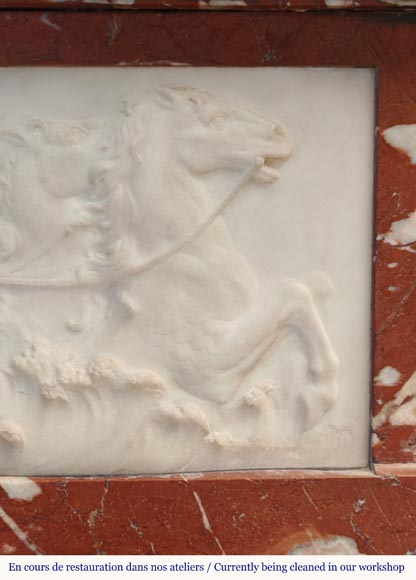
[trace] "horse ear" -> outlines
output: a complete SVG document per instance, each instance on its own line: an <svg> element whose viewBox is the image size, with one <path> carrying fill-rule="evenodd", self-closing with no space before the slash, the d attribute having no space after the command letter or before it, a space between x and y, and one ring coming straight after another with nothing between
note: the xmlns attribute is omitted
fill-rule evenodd
<svg viewBox="0 0 416 580"><path fill-rule="evenodd" d="M165 108L171 108L175 104L177 100L177 96L175 90L170 88L164 88L162 89L156 89L153 94L154 94L154 98L156 103Z"/></svg>
<svg viewBox="0 0 416 580"><path fill-rule="evenodd" d="M41 139L44 139L47 131L47 123L42 119L37 117L29 116L27 124L30 136L33 141L37 142Z"/></svg>
<svg viewBox="0 0 416 580"><path fill-rule="evenodd" d="M121 107L120 112L127 117L129 117L139 115L140 107L140 103L136 101L132 101L128 99L124 99L121 104Z"/></svg>
<svg viewBox="0 0 416 580"><path fill-rule="evenodd" d="M28 141L17 132L5 130L1 130L0 133L0 141L3 141L9 144L19 148L28 148Z"/></svg>

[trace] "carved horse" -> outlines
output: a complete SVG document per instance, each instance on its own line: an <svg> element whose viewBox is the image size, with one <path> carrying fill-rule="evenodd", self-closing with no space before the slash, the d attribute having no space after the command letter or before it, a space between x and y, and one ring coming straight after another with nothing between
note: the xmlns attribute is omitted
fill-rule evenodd
<svg viewBox="0 0 416 580"><path fill-rule="evenodd" d="M178 239L191 239L167 259L137 281L139 294L150 296L155 287L160 288L160 304L151 300L150 312L155 311L158 315L148 325L152 335L158 332L163 335L170 376L174 382L195 396L214 401L227 402L253 382L251 376L267 358L273 357L273 352L286 335L295 333L307 360L305 383L297 401L298 420L305 429L315 424L336 400L338 363L308 288L297 281L285 281L266 296L258 293L252 271L235 248L225 220L219 215L195 238L192 233L207 215L215 214L215 204L206 183L207 174L231 171L235 184L242 176L246 189L251 181L262 184L273 183L279 176L276 165L291 154L291 145L283 128L271 120L247 110L228 106L207 94L193 89L164 90L158 95L157 110L149 117L151 126L142 125L144 135L152 135L154 118L166 138L159 148L150 147L141 159L144 167L152 167L147 181L137 178L139 205L143 210L140 229L148 243L156 246L149 249L151 255L157 254L167 247L176 247Z"/></svg>
<svg viewBox="0 0 416 580"><path fill-rule="evenodd" d="M278 180L277 163L291 155L291 145L283 128L270 119L241 108L228 106L206 93L188 87L156 91L147 103L128 105L118 119L71 122L35 120L20 131L0 131L0 149L11 148L14 153L2 157L0 189L4 228L0 236L0 287L5 294L22 293L22 318L31 317L29 292L44 297L44 307L37 311L37 332L73 344L79 351L87 344L99 352L110 352L139 368L152 369L176 392L185 391L198 399L229 405L256 382L274 378L261 373L262 364L272 358L285 336L294 334L306 361L305 381L297 396L296 417L303 430L315 425L336 400L338 363L308 287L294 280L284 281L266 296L259 292L250 267L236 249L223 215L226 206L256 182L260 188ZM93 303L91 314L75 320L68 315L68 304L78 301L86 311ZM209 184L226 184L221 198L215 201ZM13 195L18 189L25 197L24 203L14 204ZM58 315L52 324L46 314L54 306Z"/></svg>

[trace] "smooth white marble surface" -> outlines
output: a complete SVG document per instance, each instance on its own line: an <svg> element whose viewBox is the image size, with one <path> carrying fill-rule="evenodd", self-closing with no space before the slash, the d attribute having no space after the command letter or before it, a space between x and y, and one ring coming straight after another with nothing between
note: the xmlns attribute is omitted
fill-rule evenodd
<svg viewBox="0 0 416 580"><path fill-rule="evenodd" d="M366 69L23 69L1 69L0 122L0 473L7 475L137 473L278 467L359 467L368 464L370 321L374 75Z"/></svg>

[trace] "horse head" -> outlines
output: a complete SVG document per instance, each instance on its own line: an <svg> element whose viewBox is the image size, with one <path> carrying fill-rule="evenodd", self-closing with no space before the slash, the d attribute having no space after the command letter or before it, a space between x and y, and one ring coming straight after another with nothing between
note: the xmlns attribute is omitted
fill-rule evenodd
<svg viewBox="0 0 416 580"><path fill-rule="evenodd" d="M88 119L79 121L65 120L49 120L30 118L11 130L0 130L0 199L1 219L0 246L0 263L7 260L10 271L53 249L60 263L59 252L61 247L66 246L65 252L70 255L69 261L75 269L91 247L102 246L103 233L100 229L102 224L107 224L106 242L109 238L108 223L110 218L117 223L117 199L110 199L113 192L129 171L128 162L131 158L129 144L125 144L122 117L114 119Z"/></svg>
<svg viewBox="0 0 416 580"><path fill-rule="evenodd" d="M274 182L279 176L277 168L279 161L288 158L293 150L284 128L273 120L243 108L226 104L206 92L189 87L163 89L156 91L156 99L158 104L173 113L173 123L175 130L175 150L181 161L192 173L203 174L215 171L233 170L239 172L246 170L257 161L259 168L254 175L255 181L269 183Z"/></svg>
<svg viewBox="0 0 416 580"><path fill-rule="evenodd" d="M88 194L90 165L89 152L92 129L81 123L62 121L46 121L31 119L16 128L0 131L0 202L2 219L7 227L15 230L13 238L8 234L1 236L0 258L11 261L9 267L33 254L35 248L39 249L59 243L80 221L80 200ZM6 234L6 230L2 226L2 232Z"/></svg>

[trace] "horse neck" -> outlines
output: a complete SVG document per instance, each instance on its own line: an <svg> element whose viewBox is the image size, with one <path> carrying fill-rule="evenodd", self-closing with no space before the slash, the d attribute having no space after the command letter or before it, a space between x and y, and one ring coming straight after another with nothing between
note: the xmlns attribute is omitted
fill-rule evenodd
<svg viewBox="0 0 416 580"><path fill-rule="evenodd" d="M145 159L143 165L146 169L139 185L140 197L138 204L139 220L140 224L138 229L142 234L141 238L148 250L158 249L163 250L174 245L187 238L207 216L211 210L213 205L209 195L198 181L180 161L178 157L172 157L173 146L165 151L158 151L158 159L150 159L147 164Z"/></svg>

